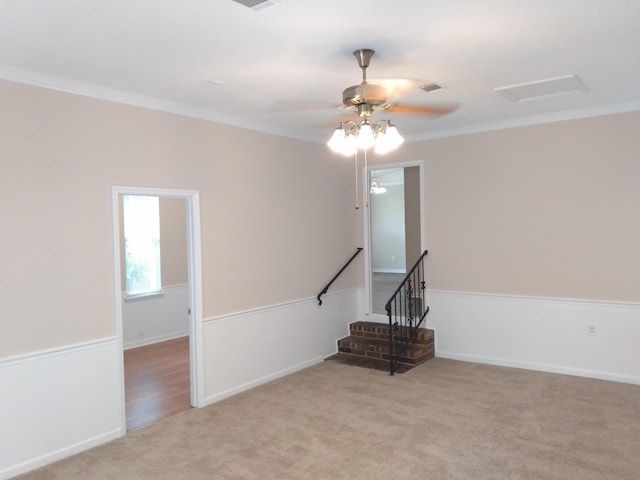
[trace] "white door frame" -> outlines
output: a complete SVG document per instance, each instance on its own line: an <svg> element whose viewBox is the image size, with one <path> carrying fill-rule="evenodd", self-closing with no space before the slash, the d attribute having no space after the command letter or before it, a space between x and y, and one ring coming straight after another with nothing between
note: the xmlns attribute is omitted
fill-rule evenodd
<svg viewBox="0 0 640 480"><path fill-rule="evenodd" d="M389 320L384 314L376 314L372 312L371 271L372 273L371 260L371 234L370 227L371 223L369 203L368 203L370 183L370 171L377 170L412 167L416 166L419 167L420 191L420 221L421 249L423 252L426 248L426 234L424 216L425 206L424 177L424 160L411 161L382 164L369 164L366 169L363 166L363 203L366 209L363 216L364 220L364 252L365 256L364 267L365 288L364 303L364 312L369 321L373 321L385 323Z"/></svg>
<svg viewBox="0 0 640 480"><path fill-rule="evenodd" d="M179 198L186 199L188 281L190 347L190 381L191 405L195 407L204 406L204 379L202 333L203 303L202 299L201 240L199 192L194 190L185 190L139 187L113 186L112 191L113 244L114 260L115 312L115 327L119 349L119 365L122 405L121 424L122 434L126 434L126 422L124 378L122 298L119 206L118 199L120 195L140 195Z"/></svg>

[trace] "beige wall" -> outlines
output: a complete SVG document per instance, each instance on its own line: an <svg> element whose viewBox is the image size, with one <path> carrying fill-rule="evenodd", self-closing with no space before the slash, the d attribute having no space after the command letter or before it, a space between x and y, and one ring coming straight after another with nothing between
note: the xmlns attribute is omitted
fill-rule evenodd
<svg viewBox="0 0 640 480"><path fill-rule="evenodd" d="M640 301L640 137L640 112L633 112L406 144L392 159L400 161L425 159L425 211L430 289L602 300Z"/></svg>
<svg viewBox="0 0 640 480"><path fill-rule="evenodd" d="M0 287L0 357L114 336L114 265L112 241L112 185L200 190L202 232L204 317L314 296L361 242L361 215L353 209L352 164L329 153L324 145L282 138L189 118L0 80L0 150L0 216L4 232L0 239L1 282ZM361 285L361 259L345 273L331 291Z"/></svg>
<svg viewBox="0 0 640 480"><path fill-rule="evenodd" d="M0 167L0 216L4 230L0 240L0 357L111 336L115 334L111 194L113 184L200 190L202 223L204 318L315 295L362 241L362 212L353 209L353 164L329 153L324 145L282 138L189 118L9 82L0 80ZM640 225L639 219L640 186L640 112L636 112L405 144L398 152L371 162L424 160L426 241L429 252L428 272L431 289L590 299L640 301ZM361 256L333 288L337 289L361 285Z"/></svg>

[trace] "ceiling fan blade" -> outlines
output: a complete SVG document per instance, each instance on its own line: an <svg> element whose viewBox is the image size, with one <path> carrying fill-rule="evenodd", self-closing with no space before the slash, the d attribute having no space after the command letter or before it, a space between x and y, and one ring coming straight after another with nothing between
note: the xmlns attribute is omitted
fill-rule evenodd
<svg viewBox="0 0 640 480"><path fill-rule="evenodd" d="M387 99L392 99L400 97L416 91L426 86L435 85L433 83L423 79L407 78L380 78L376 79L370 79L369 83L382 86L386 91Z"/></svg>
<svg viewBox="0 0 640 480"><path fill-rule="evenodd" d="M325 110L329 109L338 110L345 108L345 105L327 102L294 101L276 101L269 108L269 112L274 113L281 113L296 112L308 110Z"/></svg>
<svg viewBox="0 0 640 480"><path fill-rule="evenodd" d="M383 110L387 112L402 114L412 114L438 116L445 115L454 111L458 108L458 105L449 104L443 105L432 104L428 105L424 104L387 104L381 107Z"/></svg>

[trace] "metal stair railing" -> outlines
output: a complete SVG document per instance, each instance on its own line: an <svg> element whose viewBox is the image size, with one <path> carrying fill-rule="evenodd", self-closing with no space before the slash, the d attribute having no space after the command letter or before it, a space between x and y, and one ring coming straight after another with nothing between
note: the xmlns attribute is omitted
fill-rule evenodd
<svg viewBox="0 0 640 480"><path fill-rule="evenodd" d="M398 362L406 352L411 341L422 324L429 310L426 304L426 279L424 261L429 251L424 251L386 304L385 308L389 323L389 347L390 375L394 374Z"/></svg>
<svg viewBox="0 0 640 480"><path fill-rule="evenodd" d="M329 288L354 259L363 249L362 247L358 247L355 253L345 263L335 276L331 279L325 287L318 293L317 298L319 305L322 305L322 298L321 300L322 295L326 294Z"/></svg>

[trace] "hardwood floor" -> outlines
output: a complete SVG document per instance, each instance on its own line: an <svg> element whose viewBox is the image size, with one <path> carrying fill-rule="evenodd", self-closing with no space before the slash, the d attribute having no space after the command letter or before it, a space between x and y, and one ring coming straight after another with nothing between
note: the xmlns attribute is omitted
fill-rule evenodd
<svg viewBox="0 0 640 480"><path fill-rule="evenodd" d="M124 351L126 412L127 430L132 430L191 408L190 401L189 341L189 336Z"/></svg>

